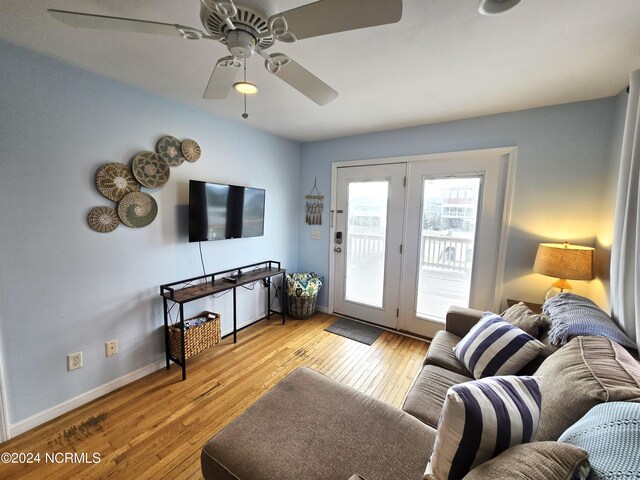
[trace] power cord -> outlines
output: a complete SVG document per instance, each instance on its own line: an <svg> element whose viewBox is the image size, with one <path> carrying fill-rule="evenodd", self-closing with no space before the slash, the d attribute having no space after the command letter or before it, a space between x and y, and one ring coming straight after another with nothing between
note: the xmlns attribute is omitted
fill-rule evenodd
<svg viewBox="0 0 640 480"><path fill-rule="evenodd" d="M201 242L198 242L200 254L200 257L203 271L203 275L206 275L206 271L204 262L203 255L202 251Z"/></svg>
<svg viewBox="0 0 640 480"><path fill-rule="evenodd" d="M255 286L258 282L258 281L254 282L249 286L243 285L240 286L243 288L249 290L254 290Z"/></svg>

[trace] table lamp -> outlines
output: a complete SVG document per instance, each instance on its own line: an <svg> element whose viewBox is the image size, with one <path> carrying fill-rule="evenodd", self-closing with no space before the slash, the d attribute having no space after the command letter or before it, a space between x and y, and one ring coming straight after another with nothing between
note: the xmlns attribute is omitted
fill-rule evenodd
<svg viewBox="0 0 640 480"><path fill-rule="evenodd" d="M593 266L594 248L574 245L565 242L564 244L542 243L538 247L533 269L535 273L557 278L557 279L545 293L545 301L559 293L573 289L571 285L567 280L590 280L594 279Z"/></svg>

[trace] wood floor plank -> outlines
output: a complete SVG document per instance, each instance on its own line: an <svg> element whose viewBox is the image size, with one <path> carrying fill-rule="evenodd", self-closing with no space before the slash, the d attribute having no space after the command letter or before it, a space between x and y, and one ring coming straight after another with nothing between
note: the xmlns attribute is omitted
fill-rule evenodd
<svg viewBox="0 0 640 480"><path fill-rule="evenodd" d="M1 452L57 453L100 454L100 463L67 462L55 463L43 461L29 465L0 464L0 479L118 479L122 478L151 479L201 479L200 452L201 446L293 370L303 365L396 406L400 405L421 365L428 347L427 343L385 331L370 347L323 330L337 319L329 314L317 314L307 321L290 320L283 327L278 317L260 322L240 332L235 345L230 337L188 361L188 379L182 382L180 368L162 369L106 395L0 445Z"/></svg>

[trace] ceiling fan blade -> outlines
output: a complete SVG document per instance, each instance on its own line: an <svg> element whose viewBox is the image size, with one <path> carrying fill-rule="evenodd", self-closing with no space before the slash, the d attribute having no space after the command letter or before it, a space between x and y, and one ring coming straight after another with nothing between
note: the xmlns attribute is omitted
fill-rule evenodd
<svg viewBox="0 0 640 480"><path fill-rule="evenodd" d="M227 98L228 94L234 83L242 64L239 60L237 60L232 56L228 56L219 59L216 64L204 93L203 98L208 99L223 99Z"/></svg>
<svg viewBox="0 0 640 480"><path fill-rule="evenodd" d="M288 30L299 40L312 37L399 22L402 16L402 0L321 0L284 12L273 17L284 17L288 26Z"/></svg>
<svg viewBox="0 0 640 480"><path fill-rule="evenodd" d="M337 97L338 93L333 89L310 72L286 55L279 53L269 55L269 60L265 60L265 68L271 73L275 75L316 103L321 106L326 105Z"/></svg>
<svg viewBox="0 0 640 480"><path fill-rule="evenodd" d="M192 28L173 24L108 16L66 11L62 10L48 9L48 12L55 18L61 22L73 27L141 33L155 34L171 36L185 36L185 29L190 32L200 32L204 37L204 33Z"/></svg>

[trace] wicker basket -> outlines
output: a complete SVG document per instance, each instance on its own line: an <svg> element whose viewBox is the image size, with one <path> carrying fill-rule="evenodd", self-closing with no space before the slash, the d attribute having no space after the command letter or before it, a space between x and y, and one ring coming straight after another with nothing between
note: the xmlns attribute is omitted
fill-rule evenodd
<svg viewBox="0 0 640 480"><path fill-rule="evenodd" d="M184 333L185 351L185 358L189 358L214 345L220 342L221 336L221 323L219 314L207 311L205 311L200 314L185 320L185 322L202 318L208 319L204 323L187 328L186 327ZM180 322L168 327L170 350L171 355L177 358L181 358L181 339Z"/></svg>
<svg viewBox="0 0 640 480"><path fill-rule="evenodd" d="M311 317L315 312L318 294L310 296L301 296L289 295L287 301L289 314L292 318L297 319L305 320Z"/></svg>

